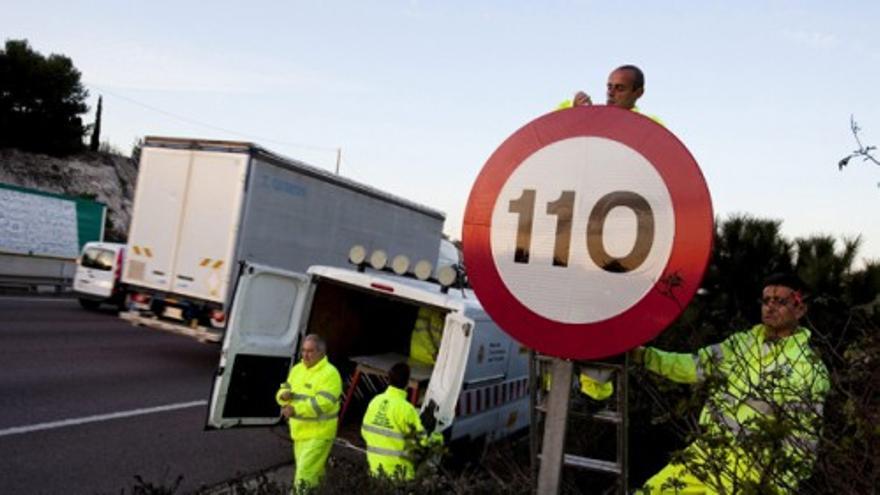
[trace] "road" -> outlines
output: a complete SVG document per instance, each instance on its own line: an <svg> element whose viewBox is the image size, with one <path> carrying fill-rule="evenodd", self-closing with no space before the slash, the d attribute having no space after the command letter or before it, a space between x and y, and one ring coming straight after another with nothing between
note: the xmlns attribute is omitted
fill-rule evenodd
<svg viewBox="0 0 880 495"><path fill-rule="evenodd" d="M5 494L111 494L130 493L137 475L149 483L171 485L180 476L184 476L178 493L188 493L235 477L290 462L290 447L285 427L215 431L204 431L208 400L219 353L218 345L199 343L188 338L131 326L109 311L91 312L81 309L74 299L0 297L0 491Z"/></svg>

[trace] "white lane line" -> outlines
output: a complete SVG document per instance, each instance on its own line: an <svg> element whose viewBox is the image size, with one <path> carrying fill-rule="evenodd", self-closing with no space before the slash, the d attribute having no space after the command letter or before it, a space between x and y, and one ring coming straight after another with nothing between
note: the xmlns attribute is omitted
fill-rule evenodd
<svg viewBox="0 0 880 495"><path fill-rule="evenodd" d="M202 406L207 405L207 400L200 400L190 402L170 404L161 406L124 411L78 418L69 419L57 421L24 426L14 427L0 430L0 437L66 427L130 417L134 416L145 415L176 410Z"/></svg>

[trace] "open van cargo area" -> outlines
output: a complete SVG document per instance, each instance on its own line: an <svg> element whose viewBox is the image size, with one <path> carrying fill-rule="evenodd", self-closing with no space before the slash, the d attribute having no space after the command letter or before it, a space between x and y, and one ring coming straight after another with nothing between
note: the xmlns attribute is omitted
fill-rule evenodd
<svg viewBox="0 0 880 495"><path fill-rule="evenodd" d="M326 340L328 359L339 371L342 379L339 437L360 445L360 424L369 401L388 387L387 373L396 362L407 361L412 371L408 399L436 421L437 427L450 442L492 441L521 431L529 424L529 400L528 351L502 331L485 313L476 298L465 291L445 291L434 283L373 272L362 272L326 266L312 266L306 275L261 265L246 265L240 278L209 409L208 428L226 428L277 424L281 413L274 396L299 354L303 336L314 332ZM440 313L431 317L436 346L435 365L425 365L409 358L412 338L417 322L426 317L425 307Z"/></svg>
<svg viewBox="0 0 880 495"><path fill-rule="evenodd" d="M380 358L360 360L375 363L381 361L387 368L399 361L407 361L410 351L410 342L420 306L417 302L375 290L369 291L329 279L318 278L305 334L316 333L326 340L328 351L328 359L338 369L343 380L343 394L349 391L358 363L353 358L372 356ZM359 426L369 400L375 395L385 390L387 379L376 374L361 373L357 388L353 391L341 425L353 424ZM420 374L424 381L420 384L421 398L430 376L430 367L410 362L415 377ZM440 334L436 340L439 348ZM437 308L446 313L445 309Z"/></svg>

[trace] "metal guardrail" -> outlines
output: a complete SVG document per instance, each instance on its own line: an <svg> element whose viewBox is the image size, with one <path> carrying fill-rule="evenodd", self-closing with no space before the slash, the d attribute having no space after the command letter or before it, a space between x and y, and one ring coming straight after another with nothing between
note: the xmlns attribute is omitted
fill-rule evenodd
<svg viewBox="0 0 880 495"><path fill-rule="evenodd" d="M71 288L76 265L74 260L33 256L7 253L0 253L0 291L4 292L47 293L55 293L59 294L69 292Z"/></svg>
<svg viewBox="0 0 880 495"><path fill-rule="evenodd" d="M72 279L57 277L51 277L17 276L0 274L0 293L46 293L63 294L71 292L72 288Z"/></svg>

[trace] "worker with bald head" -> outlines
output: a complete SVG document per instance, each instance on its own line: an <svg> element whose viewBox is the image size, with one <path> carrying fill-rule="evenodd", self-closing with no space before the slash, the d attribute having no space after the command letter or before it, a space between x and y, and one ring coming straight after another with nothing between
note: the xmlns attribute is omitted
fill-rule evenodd
<svg viewBox="0 0 880 495"><path fill-rule="evenodd" d="M645 88L645 77L641 69L634 65L623 65L613 70L609 75L606 87L606 105L641 113L635 103L643 96ZM577 91L572 99L564 101L557 109L594 105L592 99L585 91ZM662 124L660 120L654 116L645 115L656 122Z"/></svg>

